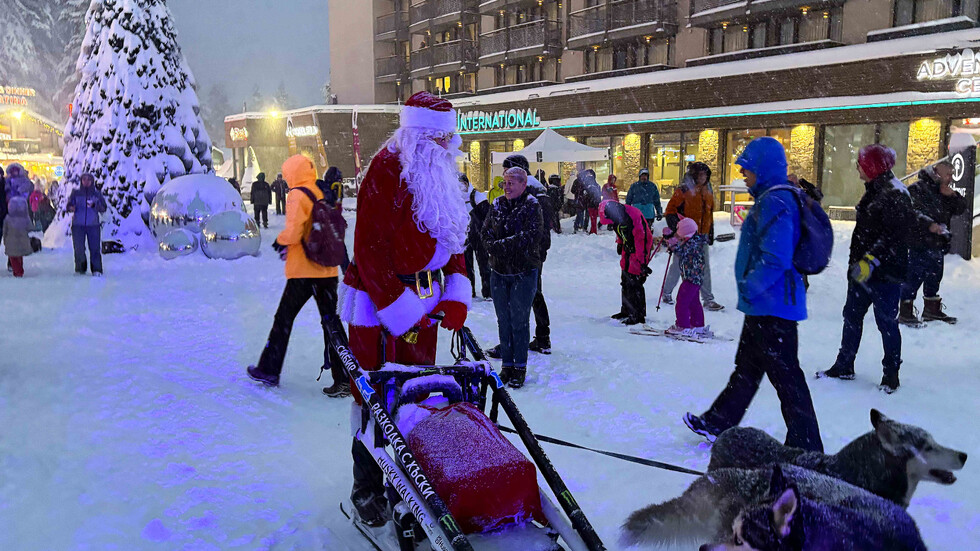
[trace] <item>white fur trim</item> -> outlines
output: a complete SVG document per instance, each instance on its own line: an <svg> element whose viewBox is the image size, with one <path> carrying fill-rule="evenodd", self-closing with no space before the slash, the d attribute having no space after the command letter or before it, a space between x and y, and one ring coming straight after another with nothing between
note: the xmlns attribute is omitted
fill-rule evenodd
<svg viewBox="0 0 980 551"><path fill-rule="evenodd" d="M401 336L419 322L424 315L428 313L423 302L413 289L407 288L393 303L377 312L377 317L393 336Z"/></svg>
<svg viewBox="0 0 980 551"><path fill-rule="evenodd" d="M469 280L464 274L450 274L445 277L446 291L441 300L455 301L462 303L469 308L471 304L472 294L472 288Z"/></svg>
<svg viewBox="0 0 980 551"><path fill-rule="evenodd" d="M338 298L337 313L341 320L349 323L353 318L353 308L354 304L353 297L353 289L340 281L338 285Z"/></svg>
<svg viewBox="0 0 980 551"><path fill-rule="evenodd" d="M400 116L400 127L422 128L450 133L455 133L457 129L457 114L455 110L444 112L435 111L427 108L408 106L402 108Z"/></svg>
<svg viewBox="0 0 980 551"><path fill-rule="evenodd" d="M437 270L443 268L448 262L451 256L447 248L437 242L435 251L431 259L424 269L427 270Z"/></svg>

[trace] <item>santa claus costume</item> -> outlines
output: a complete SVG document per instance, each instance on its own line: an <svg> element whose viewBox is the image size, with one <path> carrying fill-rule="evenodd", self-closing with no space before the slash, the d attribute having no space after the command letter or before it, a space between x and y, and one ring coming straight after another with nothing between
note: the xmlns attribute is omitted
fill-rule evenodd
<svg viewBox="0 0 980 551"><path fill-rule="evenodd" d="M340 287L339 316L349 324L350 348L364 370L377 370L385 361L413 365L433 365L436 357L437 325L427 316L443 312L442 326L455 331L463 327L472 296L463 255L469 218L460 187L456 165L461 139L456 133L456 113L449 102L422 91L412 96L402 109L399 127L372 160L357 197L357 221L354 237L354 256ZM352 452L354 457L354 486L351 498L362 521L381 526L385 521L385 503L382 473L361 443L355 439ZM360 396L354 389L355 398L360 404Z"/></svg>

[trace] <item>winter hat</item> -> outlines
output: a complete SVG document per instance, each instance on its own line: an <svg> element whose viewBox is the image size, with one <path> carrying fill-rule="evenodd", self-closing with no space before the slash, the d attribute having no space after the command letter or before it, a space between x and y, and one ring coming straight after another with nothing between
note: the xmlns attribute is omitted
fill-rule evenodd
<svg viewBox="0 0 980 551"><path fill-rule="evenodd" d="M698 230L698 224L691 218L681 218L677 224L677 229L676 233L679 238L689 238L695 235Z"/></svg>
<svg viewBox="0 0 980 551"><path fill-rule="evenodd" d="M638 175L640 176L645 175L649 176L650 173L648 169L646 168L644 168L640 170Z"/></svg>
<svg viewBox="0 0 980 551"><path fill-rule="evenodd" d="M264 172L260 172L256 177L257 180L260 181L265 181L266 176Z"/></svg>
<svg viewBox="0 0 980 551"><path fill-rule="evenodd" d="M688 173L695 177L699 173L706 172L709 182L711 177L711 171L710 167L706 164L702 162L693 162L688 165Z"/></svg>
<svg viewBox="0 0 980 551"><path fill-rule="evenodd" d="M422 130L429 130L447 133L455 133L457 128L456 112L450 102L423 91L412 95L406 102L400 114L400 128L414 128Z"/></svg>
<svg viewBox="0 0 980 551"><path fill-rule="evenodd" d="M857 163L863 171L869 178L873 179L895 166L897 156L894 150L886 146L879 144L871 144L860 149Z"/></svg>
<svg viewBox="0 0 980 551"><path fill-rule="evenodd" d="M330 166L324 174L323 181L328 185L329 185L342 180L342 174L339 168L335 166Z"/></svg>
<svg viewBox="0 0 980 551"><path fill-rule="evenodd" d="M515 154L516 155L511 155L506 158L503 163L503 168L506 169L513 167L518 167L524 169L524 171L530 175L529 164L528 160L523 155Z"/></svg>
<svg viewBox="0 0 980 551"><path fill-rule="evenodd" d="M598 209L599 215L599 223L603 225L610 225L608 224L620 225L625 224L627 220L627 215L625 207L622 203L612 200L604 200L600 202Z"/></svg>

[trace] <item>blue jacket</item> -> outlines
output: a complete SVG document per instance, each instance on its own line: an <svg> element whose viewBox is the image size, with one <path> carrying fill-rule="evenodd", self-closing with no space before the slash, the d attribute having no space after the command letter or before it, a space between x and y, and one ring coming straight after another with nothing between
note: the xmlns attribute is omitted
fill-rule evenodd
<svg viewBox="0 0 980 551"><path fill-rule="evenodd" d="M73 214L72 227L96 226L100 225L99 213L104 213L107 209L107 205L102 193L93 185L89 187L80 187L72 191L68 199L66 206ZM91 206L87 205L89 201L93 202Z"/></svg>
<svg viewBox="0 0 980 551"><path fill-rule="evenodd" d="M795 198L788 192L777 190L770 193L764 192L772 186L787 184L787 164L784 150L781 144L773 138L764 137L752 141L735 163L757 174L757 182L749 191L757 199L743 223L735 264L735 273L738 291L738 310L751 316L772 316L795 321L806 320L806 298L802 275L793 267L793 255L800 236L799 210Z"/></svg>
<svg viewBox="0 0 980 551"><path fill-rule="evenodd" d="M663 216L660 195L657 185L653 182L648 180L647 182L638 181L632 184L627 194L626 204L638 208L645 218L650 219Z"/></svg>

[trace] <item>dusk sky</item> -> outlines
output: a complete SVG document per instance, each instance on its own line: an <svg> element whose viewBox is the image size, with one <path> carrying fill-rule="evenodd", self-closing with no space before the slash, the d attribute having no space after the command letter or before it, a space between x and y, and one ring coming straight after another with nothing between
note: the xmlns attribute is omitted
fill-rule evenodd
<svg viewBox="0 0 980 551"><path fill-rule="evenodd" d="M169 0L168 4L173 14L182 50L198 82L198 94L205 97L212 85L223 81L234 111L241 109L242 101L251 96L254 84L258 84L263 94L268 97L273 95L280 82L284 82L297 107L324 103L321 88L329 76L327 0ZM261 106L248 105L249 110L258 110Z"/></svg>

